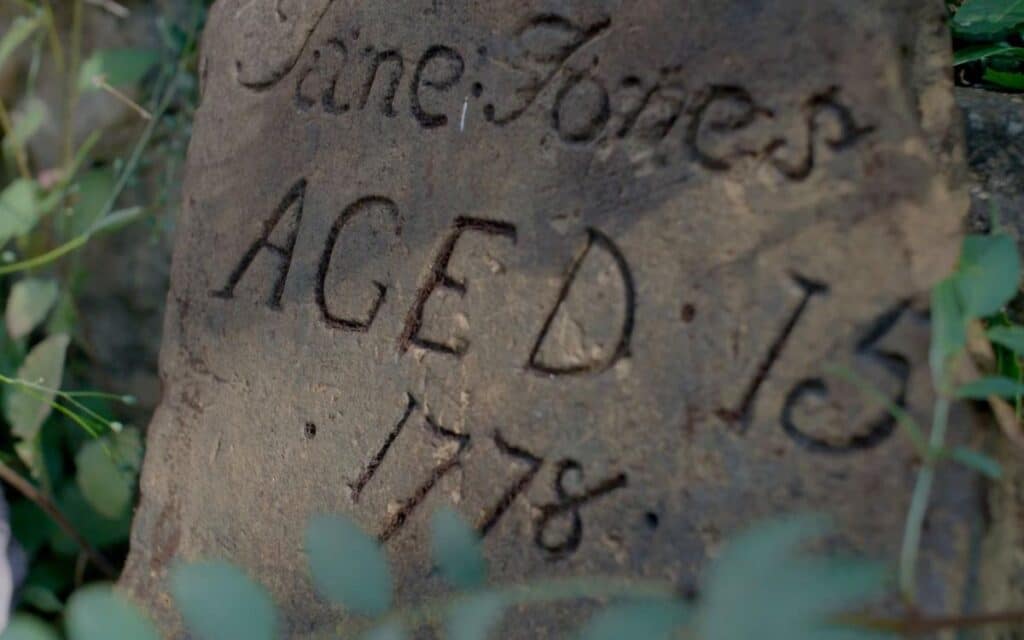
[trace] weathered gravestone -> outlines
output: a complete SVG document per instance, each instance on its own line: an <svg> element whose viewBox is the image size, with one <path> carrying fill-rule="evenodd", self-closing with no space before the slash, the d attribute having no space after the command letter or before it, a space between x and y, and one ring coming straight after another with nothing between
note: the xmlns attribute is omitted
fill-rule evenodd
<svg viewBox="0 0 1024 640"><path fill-rule="evenodd" d="M894 557L918 461L883 410L825 371L828 364L846 365L871 378L891 400L926 419L931 395L926 355L928 326L920 295L952 266L967 198L957 186L960 143L950 91L943 3L916 0L822 1L619 2L230 0L212 10L202 60L203 99L190 152L186 203L175 254L162 363L166 394L152 426L126 586L170 628L176 624L164 577L175 560L220 557L239 563L266 584L287 613L290 637L317 637L344 618L313 593L302 550L304 525L313 513L346 512L381 537L394 559L403 603L442 589L428 559L427 524L431 511L452 503L479 527L497 582L549 575L630 574L693 585L727 536L762 516L822 509L842 523L833 547ZM980 511L969 476L945 469L930 517L923 568L929 602L954 610L961 605L967 556ZM502 637L528 638L569 629L581 611L545 607L505 622Z"/></svg>

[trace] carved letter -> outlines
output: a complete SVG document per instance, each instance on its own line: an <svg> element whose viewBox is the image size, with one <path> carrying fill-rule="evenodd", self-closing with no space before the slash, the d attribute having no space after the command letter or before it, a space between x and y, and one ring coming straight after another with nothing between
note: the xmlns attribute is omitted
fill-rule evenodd
<svg viewBox="0 0 1024 640"><path fill-rule="evenodd" d="M562 285L555 305L547 317L530 354L527 364L528 369L548 375L571 375L591 372L598 373L606 370L629 353L629 345L634 325L635 299L635 289L631 272L624 256L611 239L596 229L592 228L588 230L588 239L586 245L574 260ZM542 348L555 320L570 294L577 279L580 269L595 246L610 257L619 275L623 291L623 316L616 345L605 357L559 364L543 361L542 356Z"/></svg>
<svg viewBox="0 0 1024 640"><path fill-rule="evenodd" d="M701 134L705 128L718 134L738 132L753 124L759 115L773 117L771 111L757 105L750 93L742 87L720 86L713 86L704 101L697 107L686 133L686 142L696 160L706 168L715 171L725 171L731 168L731 161L739 157L748 156L756 156L758 152L754 150L737 148L727 153L716 154L702 145ZM735 111L726 116L706 121L708 113L715 104L727 105Z"/></svg>
<svg viewBox="0 0 1024 640"><path fill-rule="evenodd" d="M223 288L212 292L213 296L225 299L232 299L236 288L247 270L260 252L265 249L279 260L278 276L268 301L268 306L273 309L280 309L283 294L301 221L307 182L303 177L293 186L279 204L268 220L264 222L261 235L251 245L233 271L229 275L227 282ZM271 243L270 236L286 212L294 206L296 210L294 227L288 235L283 246Z"/></svg>
<svg viewBox="0 0 1024 640"><path fill-rule="evenodd" d="M508 222L462 217L458 217L455 221L454 228L445 241L435 260L430 273L417 295L416 300L408 315L400 343L400 350L405 353L411 345L459 357L463 355L468 347L466 343L446 344L424 338L419 335L422 326L424 309L429 298L436 288L441 287L454 291L461 295L465 295L467 288L466 283L456 279L447 272L449 263L458 241L464 232L471 231L508 238L516 242L516 227Z"/></svg>
<svg viewBox="0 0 1024 640"><path fill-rule="evenodd" d="M410 99L412 114L423 128L434 128L444 126L448 123L448 115L429 113L422 108L420 94L421 86L429 87L439 92L449 90L459 83L463 75L465 67L464 60L457 51L447 46L436 45L429 48L422 56L416 68L411 86ZM435 59L446 62L444 75L436 79L424 79L423 75L426 69Z"/></svg>
<svg viewBox="0 0 1024 640"><path fill-rule="evenodd" d="M789 145L784 139L773 140L768 146L767 151L773 165L787 178L794 181L800 181L809 177L814 169L817 139L820 126L818 119L829 114L834 118L838 136L824 139L829 149L838 152L855 144L864 136L874 131L874 127L859 124L848 107L838 101L838 87L834 87L825 92L811 97L805 105L807 137L803 153L797 162L788 162L778 153Z"/></svg>
<svg viewBox="0 0 1024 640"><path fill-rule="evenodd" d="M570 143L585 143L594 141L604 129L611 116L610 99L607 91L599 79L580 72L569 77L556 95L551 114L553 127L563 141Z"/></svg>
<svg viewBox="0 0 1024 640"><path fill-rule="evenodd" d="M387 286L381 282L373 281L377 294L369 309L365 320L357 320L344 318L334 315L328 308L325 288L328 273L340 232L351 219L363 212L375 207L381 207L394 222L396 235L399 231L399 214L397 206L392 200L379 196L367 196L356 201L343 210L331 227L320 259L316 289L316 300L323 318L328 325L337 328L352 331L365 332L370 328L385 299Z"/></svg>
<svg viewBox="0 0 1024 640"><path fill-rule="evenodd" d="M369 101L380 67L388 63L393 63L390 78L383 97L381 112L388 117L393 117L397 115L394 109L394 100L404 72L404 62L399 52L394 49L376 53L373 48L369 48L363 52L372 58L371 66L363 87L363 94L360 101L359 110L364 109Z"/></svg>

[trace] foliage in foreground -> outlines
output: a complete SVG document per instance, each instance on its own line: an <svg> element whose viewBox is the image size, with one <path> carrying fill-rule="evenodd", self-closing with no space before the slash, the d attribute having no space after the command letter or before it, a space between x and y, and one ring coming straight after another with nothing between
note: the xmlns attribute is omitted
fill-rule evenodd
<svg viewBox="0 0 1024 640"><path fill-rule="evenodd" d="M81 618L63 602L75 588L101 575L116 578L117 567L105 557L121 555L127 541L143 444L142 432L113 419L119 405L134 403L132 397L85 390L96 366L90 362L91 345L79 319L79 297L91 275L76 252L98 235L113 231L164 205L168 185L161 183L147 207L121 207L125 195L143 189L141 174L154 175L182 155L196 82L186 68L194 57L196 24L183 28L164 22L157 25L163 40L162 49L82 49L83 11L103 10L81 2L54 3L49 0L1 0L20 11L0 36L0 72L18 79L18 95L0 97L0 313L0 477L19 494L9 491L11 529L27 557L29 568L17 605L45 616L65 614L69 622ZM118 158L114 143L100 150L110 131L76 132L76 110L88 93L107 102L107 109L126 103L141 132L135 144ZM55 11L70 17L70 38L61 39ZM55 84L60 99L51 104L42 99ZM4 622L9 602L0 602ZM82 595L78 602L92 602L96 597ZM56 133L52 146L46 133Z"/></svg>
<svg viewBox="0 0 1024 640"><path fill-rule="evenodd" d="M955 63L959 69L958 78L972 84L978 83L1006 91L1024 91L1024 0L966 0L955 10L951 22L956 49Z"/></svg>
<svg viewBox="0 0 1024 640"><path fill-rule="evenodd" d="M686 632L705 640L846 640L878 637L878 633L860 630L837 616L881 597L887 584L885 568L873 563L811 555L801 551L801 546L829 532L823 519L807 516L766 523L734 539L711 566L702 596L696 602L685 599L672 585L615 578L556 579L520 585L488 585L486 565L476 534L453 510L441 510L433 518L431 550L438 572L453 589L451 596L408 609L394 608L392 574L385 552L353 522L344 516L314 517L306 530L306 551L313 580L322 597L359 619L337 637L360 637L366 640L404 640L423 627L434 627L450 640L482 640L498 629L506 612L514 607L560 601L608 601L577 633L580 640L620 640L627 637L654 640L675 638ZM220 561L178 567L172 572L170 588L189 630L199 640L272 640L280 635L280 617L266 591L240 570ZM144 617L109 588L91 587L73 597L64 623L69 640L154 640L160 636ZM40 620L20 616L1 640L56 640L57 633Z"/></svg>

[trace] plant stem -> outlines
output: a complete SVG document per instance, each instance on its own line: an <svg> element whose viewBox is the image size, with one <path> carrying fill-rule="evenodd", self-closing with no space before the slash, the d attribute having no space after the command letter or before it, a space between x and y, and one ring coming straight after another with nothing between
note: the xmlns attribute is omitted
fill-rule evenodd
<svg viewBox="0 0 1024 640"><path fill-rule="evenodd" d="M42 0L42 5L46 18L48 34L55 63L58 73L64 73L65 67L64 54L56 28L54 14L49 0Z"/></svg>
<svg viewBox="0 0 1024 640"><path fill-rule="evenodd" d="M74 156L74 115L79 98L78 77L81 55L82 25L82 0L72 0L72 15L70 57L69 63L66 68L65 79L66 94L64 104L64 151L64 166L70 166Z"/></svg>
<svg viewBox="0 0 1024 640"><path fill-rule="evenodd" d="M114 580L117 576L117 572L113 565L81 535L51 500L13 469L4 463L0 461L0 478L18 491L26 498L34 503L57 523L60 528L72 539L89 558L95 566L109 578Z"/></svg>
<svg viewBox="0 0 1024 640"><path fill-rule="evenodd" d="M918 474L907 516L899 563L899 584L901 592L908 602L914 603L916 592L916 569L924 522L929 504L935 472L935 459L929 456L923 462ZM929 450L934 451L941 451L944 445L950 407L950 401L940 388L933 412L933 422L929 440Z"/></svg>
<svg viewBox="0 0 1024 640"><path fill-rule="evenodd" d="M0 276L16 272L30 269L45 265L77 249L86 244L91 234L85 233L52 250L40 255L21 261L0 267Z"/></svg>

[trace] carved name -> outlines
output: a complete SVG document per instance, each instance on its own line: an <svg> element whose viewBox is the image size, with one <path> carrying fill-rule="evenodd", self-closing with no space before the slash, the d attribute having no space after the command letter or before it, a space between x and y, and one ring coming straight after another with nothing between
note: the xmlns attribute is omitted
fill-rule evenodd
<svg viewBox="0 0 1024 640"><path fill-rule="evenodd" d="M674 162L689 160L709 171L725 172L744 159L766 160L785 180L801 181L813 174L819 143L833 152L843 152L874 129L859 120L834 85L809 95L796 112L781 112L743 87L713 83L688 86L685 63L667 63L644 75L609 76L590 53L613 23L609 17L585 25L555 12L530 16L510 37L506 53L493 57L482 43L474 49L481 63L472 65L479 77L468 77L467 53L452 44L433 44L409 58L401 48L359 43L360 29L340 29L306 54L306 59L271 83L254 87L239 79L240 87L260 92L290 78L296 110L336 118L367 111L392 120L405 112L420 128L430 131L454 126L465 130L470 104L486 126L507 127L534 110L563 144L575 146L641 145L656 154L672 152L661 148L673 138L687 151ZM778 125L801 121L804 131L794 142ZM836 134L825 136L826 122Z"/></svg>

